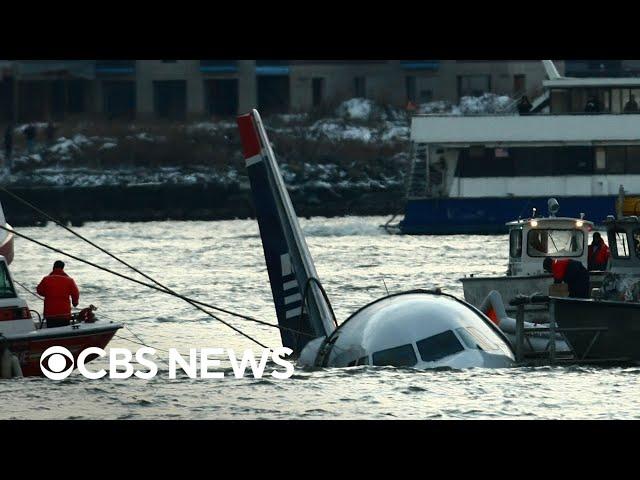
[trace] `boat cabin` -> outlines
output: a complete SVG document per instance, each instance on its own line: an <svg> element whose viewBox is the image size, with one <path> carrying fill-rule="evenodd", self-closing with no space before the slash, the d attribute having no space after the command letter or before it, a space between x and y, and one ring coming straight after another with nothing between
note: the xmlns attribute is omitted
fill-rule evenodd
<svg viewBox="0 0 640 480"><path fill-rule="evenodd" d="M640 78L564 78L550 79L543 82L543 86L550 94L550 113L555 115L570 114L596 114L600 113L617 114L623 113L630 114L640 114Z"/></svg>
<svg viewBox="0 0 640 480"><path fill-rule="evenodd" d="M31 313L27 305L26 301L17 294L14 283L5 258L0 255L0 335L7 335L20 334L30 332L36 329Z"/></svg>
<svg viewBox="0 0 640 480"><path fill-rule="evenodd" d="M588 264L588 251L589 233L593 228L593 223L588 220L565 217L546 217L519 220L507 223L509 230L509 263L507 276L524 276L545 274L542 266L545 256L563 258L569 258L581 261L586 268Z"/></svg>
<svg viewBox="0 0 640 480"><path fill-rule="evenodd" d="M611 257L610 269L612 273L640 274L640 219L636 216L625 216L617 219L613 216L609 216L604 222L607 230L607 234Z"/></svg>

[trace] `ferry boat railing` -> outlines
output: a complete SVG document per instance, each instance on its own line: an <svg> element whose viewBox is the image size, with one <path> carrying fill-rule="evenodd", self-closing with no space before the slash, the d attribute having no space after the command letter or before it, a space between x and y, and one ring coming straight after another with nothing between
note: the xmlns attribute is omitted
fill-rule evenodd
<svg viewBox="0 0 640 480"><path fill-rule="evenodd" d="M529 296L525 295L520 295L510 301L510 305L517 307L515 341L515 355L516 363L521 366L526 366L546 364L555 365L561 364L600 363L610 363L626 360L622 358L592 359L588 358L590 351L604 332L608 331L608 327L582 327L558 328L555 319L555 302L553 298L546 295L534 294ZM557 353L557 334L570 333L592 333L588 346L579 358L572 350L570 355ZM525 312L528 306L547 304L549 311L549 322L547 327L526 328L524 324ZM528 333L545 333L549 333L549 341L542 352L525 352L525 343Z"/></svg>
<svg viewBox="0 0 640 480"><path fill-rule="evenodd" d="M429 196L429 183L428 152L428 145L423 143L415 143L411 142L410 165L408 179L408 183L406 187L407 198L423 198Z"/></svg>

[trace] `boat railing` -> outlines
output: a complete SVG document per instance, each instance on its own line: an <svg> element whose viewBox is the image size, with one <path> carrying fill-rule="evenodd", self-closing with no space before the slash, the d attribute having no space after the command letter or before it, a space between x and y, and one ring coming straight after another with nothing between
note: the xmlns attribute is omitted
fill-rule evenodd
<svg viewBox="0 0 640 480"><path fill-rule="evenodd" d="M558 116L600 116L604 115L627 116L635 116L640 115L640 111L636 112L612 112L608 111L592 112L540 112L521 114L516 112L497 111L493 113L420 113L413 113L411 117L488 117L525 116L549 117Z"/></svg>
<svg viewBox="0 0 640 480"><path fill-rule="evenodd" d="M516 324L515 357L517 365L563 364L592 363L606 363L618 361L624 359L589 359L588 355L602 334L607 331L608 327L582 327L558 328L555 319L555 306L556 298L547 295L535 294L527 296L522 294L517 296L509 302L511 306L517 307ZM558 336L568 332L592 334L585 352L578 358L573 351L570 355L558 353L556 343ZM548 326L531 328L525 327L525 312L529 306L538 306L547 304L549 311L549 319ZM525 342L529 340L526 336L531 333L549 333L549 340L544 350L540 352L525 352Z"/></svg>

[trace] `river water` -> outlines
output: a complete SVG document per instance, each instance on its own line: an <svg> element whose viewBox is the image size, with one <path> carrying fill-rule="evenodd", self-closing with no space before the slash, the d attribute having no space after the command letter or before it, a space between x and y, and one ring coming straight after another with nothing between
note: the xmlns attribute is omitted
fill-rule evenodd
<svg viewBox="0 0 640 480"><path fill-rule="evenodd" d="M138 349L134 335L157 350L158 375L148 381L137 378L88 380L76 372L63 381L33 378L0 381L1 419L396 419L565 418L639 418L640 368L555 367L421 371L380 367L304 371L296 367L293 377L281 381L268 376L260 378L191 379L184 375L170 380L161 350L218 347L243 351L256 345L181 300L122 280L69 259L66 271L75 278L81 290L81 305L97 304L99 317L126 323L109 346ZM340 322L356 309L386 293L409 289L441 287L447 292L463 296L459 278L465 274L502 274L506 269L508 236L389 236L378 227L387 219L379 216L300 220L319 274ZM197 299L275 323L275 317L257 225L252 219L214 222L89 223L78 231L177 291ZM16 280L33 289L59 255L17 238L15 261L10 268ZM54 225L18 230L102 265L124 272L124 267ZM223 317L267 345L280 346L279 332L271 327ZM41 309L41 302L20 289L32 308ZM90 368L107 367L106 360L97 359Z"/></svg>

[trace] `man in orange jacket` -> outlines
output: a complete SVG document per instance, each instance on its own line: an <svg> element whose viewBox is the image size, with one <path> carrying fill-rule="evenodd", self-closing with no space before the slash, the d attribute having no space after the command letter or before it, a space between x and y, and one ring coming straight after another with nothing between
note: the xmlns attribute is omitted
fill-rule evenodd
<svg viewBox="0 0 640 480"><path fill-rule="evenodd" d="M77 307L79 302L79 290L74 280L64 272L64 262L58 260L54 263L53 270L49 275L45 276L37 287L37 293L44 297L44 311L43 315L47 322L47 327L49 328L69 325L71 317L71 311L70 298L74 307Z"/></svg>
<svg viewBox="0 0 640 480"><path fill-rule="evenodd" d="M590 298L589 292L590 282L589 274L587 270L580 261L569 259L554 259L550 257L546 257L543 262L543 269L552 274L556 284L564 282L568 285L569 293L569 297L580 298Z"/></svg>

